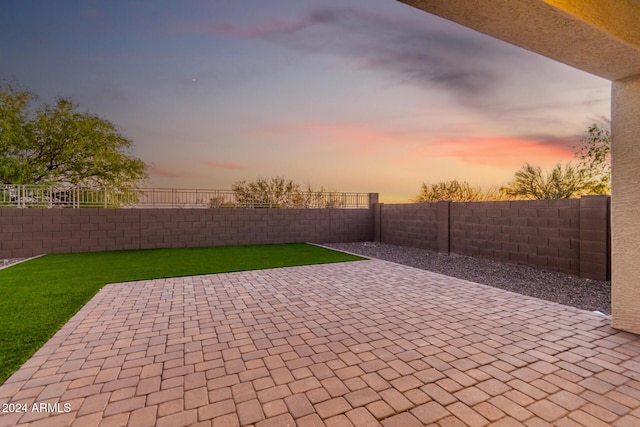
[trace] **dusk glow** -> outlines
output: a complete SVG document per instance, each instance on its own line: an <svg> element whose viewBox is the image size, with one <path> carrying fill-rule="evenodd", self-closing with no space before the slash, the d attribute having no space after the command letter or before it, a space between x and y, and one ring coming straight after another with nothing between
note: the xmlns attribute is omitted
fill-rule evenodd
<svg viewBox="0 0 640 427"><path fill-rule="evenodd" d="M609 124L610 82L480 34L392 0L269 0L172 2L168 1L22 1L4 1L0 6L0 81L35 91L43 102L53 103L58 96L69 97L81 108L114 122L135 145L135 154L150 164L148 186L161 187L229 189L236 180L278 176L332 190L380 193L382 202L407 201L418 193L421 184L456 178L483 185L498 185L507 182L525 162L546 167L572 159L575 145L591 123Z"/></svg>

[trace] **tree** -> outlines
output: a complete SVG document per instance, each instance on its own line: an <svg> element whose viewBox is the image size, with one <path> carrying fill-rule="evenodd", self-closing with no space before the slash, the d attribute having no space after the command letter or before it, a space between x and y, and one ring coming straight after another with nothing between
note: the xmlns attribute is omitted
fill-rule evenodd
<svg viewBox="0 0 640 427"><path fill-rule="evenodd" d="M113 191L121 191L139 185L147 176L145 162L129 154L133 143L121 134L114 124L96 115L78 112L76 107L69 99L60 98L55 105L32 106L35 97L31 92L18 90L10 86L0 87L0 183L11 184L35 184L49 185L65 190L76 187L107 188Z"/></svg>
<svg viewBox="0 0 640 427"><path fill-rule="evenodd" d="M589 194L610 194L611 172L610 152L611 148L611 134L609 129L600 126L595 123L589 127L585 136L581 139L581 143L577 148L574 156L578 162L578 168L584 176L585 182L585 188Z"/></svg>
<svg viewBox="0 0 640 427"><path fill-rule="evenodd" d="M27 121L25 110L31 96L29 93L16 91L9 87L0 89L0 183L10 181L5 177L10 176L17 176L20 172L20 166L15 156L11 155L13 151L18 151L26 148L32 131Z"/></svg>
<svg viewBox="0 0 640 427"><path fill-rule="evenodd" d="M549 172L543 173L540 167L534 167L527 163L517 171L513 180L501 189L507 196L519 198L536 199L553 199L577 197L584 195L601 194L610 194L611 171L610 158L611 136L609 129L603 128L594 123L589 127L585 136L581 139L581 143L576 149L574 156L578 163L576 167L568 163L564 167L559 163Z"/></svg>
<svg viewBox="0 0 640 427"><path fill-rule="evenodd" d="M323 186L316 190L309 184L303 192L301 186L291 180L287 180L283 177L268 178L258 178L253 181L249 181L243 180L235 182L232 186L232 190L235 192L237 204L241 206L254 207L279 208L310 208L314 207L329 208L335 208L343 205L344 201L340 199L339 195L326 192ZM212 200L210 204L213 208L218 205L217 201Z"/></svg>
<svg viewBox="0 0 640 427"><path fill-rule="evenodd" d="M586 193L584 174L578 169L567 163L564 168L560 162L550 171L544 174L540 167L535 167L527 163L521 169L516 172L513 180L501 189L507 196L518 198L533 199L556 199L576 197Z"/></svg>
<svg viewBox="0 0 640 427"><path fill-rule="evenodd" d="M253 181L242 180L234 183L231 188L235 192L237 201L241 206L262 207L290 207L292 204L292 199L300 192L299 185L290 180L286 180L282 177L278 177L269 179L259 178Z"/></svg>
<svg viewBox="0 0 640 427"><path fill-rule="evenodd" d="M419 194L413 200L417 202L432 202L445 200L459 202L470 201L499 200L503 198L502 194L493 186L488 189L472 186L466 181L461 182L457 180L444 181L433 184L429 184L423 183Z"/></svg>
<svg viewBox="0 0 640 427"><path fill-rule="evenodd" d="M324 186L317 188L308 183L304 192L299 193L296 201L297 205L296 207L307 208L337 208L344 207L346 202L341 196L341 194L336 192L325 189Z"/></svg>

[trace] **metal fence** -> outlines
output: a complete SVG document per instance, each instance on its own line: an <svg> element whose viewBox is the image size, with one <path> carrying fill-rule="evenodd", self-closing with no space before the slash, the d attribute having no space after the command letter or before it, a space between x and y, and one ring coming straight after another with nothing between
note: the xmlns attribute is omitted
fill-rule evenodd
<svg viewBox="0 0 640 427"><path fill-rule="evenodd" d="M1 185L0 190L0 207L29 208L33 207L44 208L191 208L338 208L369 208L369 193L312 192L296 192L277 195L240 193L230 190L178 189L168 189L146 188L117 191L106 189L74 188L63 189L47 186L13 185Z"/></svg>

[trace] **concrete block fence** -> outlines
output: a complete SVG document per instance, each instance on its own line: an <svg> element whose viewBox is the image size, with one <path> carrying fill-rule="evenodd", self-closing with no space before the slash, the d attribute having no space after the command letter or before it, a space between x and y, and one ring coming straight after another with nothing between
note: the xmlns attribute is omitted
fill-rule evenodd
<svg viewBox="0 0 640 427"><path fill-rule="evenodd" d="M115 250L275 243L365 241L373 239L373 218L370 209L233 209L227 208L195 209L0 209L0 258L27 257L47 253L60 253Z"/></svg>
<svg viewBox="0 0 640 427"><path fill-rule="evenodd" d="M232 209L228 208L192 209L0 209L0 258L27 257L45 253L59 253L112 250L297 242L325 243L374 240L392 244L424 248L440 252L481 257L534 266L600 280L610 280L610 199L606 196L590 196L579 199L452 203L448 202L403 204L377 204L377 195L373 192L369 209Z"/></svg>
<svg viewBox="0 0 640 427"><path fill-rule="evenodd" d="M533 266L599 280L610 280L610 198L606 196L586 196L578 199L523 201L473 202L458 203L442 202L426 204L375 204L374 235L378 241L399 245L418 247L440 252L480 257Z"/></svg>

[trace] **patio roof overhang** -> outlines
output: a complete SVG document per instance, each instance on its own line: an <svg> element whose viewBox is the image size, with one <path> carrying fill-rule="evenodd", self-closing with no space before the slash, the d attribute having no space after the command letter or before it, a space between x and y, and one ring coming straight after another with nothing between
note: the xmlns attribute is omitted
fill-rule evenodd
<svg viewBox="0 0 640 427"><path fill-rule="evenodd" d="M612 137L611 262L612 284L612 327L640 334L640 286L636 283L640 273L640 194L638 187L640 173L640 0L397 0L412 6L523 48L612 81L612 102L611 115Z"/></svg>
<svg viewBox="0 0 640 427"><path fill-rule="evenodd" d="M640 1L636 0L466 0L462 1L442 0L399 0L404 3L520 47L612 81L619 80L640 74Z"/></svg>

